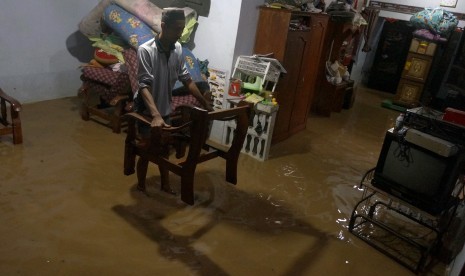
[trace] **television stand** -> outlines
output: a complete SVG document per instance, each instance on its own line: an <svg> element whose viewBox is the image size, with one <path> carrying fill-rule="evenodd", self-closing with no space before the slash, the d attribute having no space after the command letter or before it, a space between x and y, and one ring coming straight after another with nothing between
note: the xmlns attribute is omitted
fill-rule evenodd
<svg viewBox="0 0 465 276"><path fill-rule="evenodd" d="M406 267L416 273L423 271L431 262L441 247L441 241L444 234L447 230L451 220L454 216L458 204L454 204L451 208L443 212L439 216L434 216L411 205L406 202L371 185L371 181L373 177L374 168L365 174L358 188L363 189L362 199L356 205L352 213L349 224L349 231L378 250Z"/></svg>

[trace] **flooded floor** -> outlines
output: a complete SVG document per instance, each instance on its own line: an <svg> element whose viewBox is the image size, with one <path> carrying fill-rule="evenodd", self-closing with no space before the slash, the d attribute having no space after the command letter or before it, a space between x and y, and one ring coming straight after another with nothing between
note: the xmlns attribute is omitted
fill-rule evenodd
<svg viewBox="0 0 465 276"><path fill-rule="evenodd" d="M353 208L363 194L356 187L367 170L375 166L386 129L393 125L398 112L380 107L380 102L390 95L359 89L354 107L327 117L310 116L306 130L272 147L269 160L261 162L242 154L239 165L238 185L234 186L224 181L224 160L216 159L200 165L195 178L195 206L187 206L178 197L159 192L160 180L157 168L151 164L148 174L148 196L135 190L136 175L123 176L123 151L125 134L113 134L110 129L91 121L86 122L79 119L79 98L66 98L24 105L22 114L24 144L13 146L9 137L0 138L0 261L0 275L379 275L413 275L410 271L348 232L348 221ZM446 266L438 264L427 275L444 275ZM171 175L171 184L179 192L179 177Z"/></svg>

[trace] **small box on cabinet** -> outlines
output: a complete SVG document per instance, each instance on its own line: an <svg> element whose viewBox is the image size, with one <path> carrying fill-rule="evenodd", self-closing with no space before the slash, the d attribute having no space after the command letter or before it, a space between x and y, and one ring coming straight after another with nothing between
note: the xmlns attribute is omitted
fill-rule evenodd
<svg viewBox="0 0 465 276"><path fill-rule="evenodd" d="M437 45L436 43L418 39L419 38L413 38L411 42L410 48L409 51L415 53L422 54L430 56L434 56L436 49Z"/></svg>

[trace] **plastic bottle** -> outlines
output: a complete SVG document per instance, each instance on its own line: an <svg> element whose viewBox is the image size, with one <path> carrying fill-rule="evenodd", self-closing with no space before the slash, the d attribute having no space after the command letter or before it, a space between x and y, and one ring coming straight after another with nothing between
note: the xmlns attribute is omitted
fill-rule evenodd
<svg viewBox="0 0 465 276"><path fill-rule="evenodd" d="M397 131L401 129L402 129L404 120L404 115L405 117L404 113L403 113L399 114L399 115L396 120L395 126L395 130Z"/></svg>

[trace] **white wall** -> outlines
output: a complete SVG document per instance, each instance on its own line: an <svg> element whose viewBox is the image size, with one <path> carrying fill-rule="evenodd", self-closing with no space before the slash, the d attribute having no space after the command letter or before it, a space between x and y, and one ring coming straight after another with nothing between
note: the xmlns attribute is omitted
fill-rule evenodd
<svg viewBox="0 0 465 276"><path fill-rule="evenodd" d="M210 63L209 66L219 69L227 70L228 72L233 61L234 49L239 22L239 17L242 0L230 0L226 1L218 0L212 0L211 3L210 12L208 17L199 17L199 24L195 36L195 47L193 50L194 55L201 60L208 59Z"/></svg>
<svg viewBox="0 0 465 276"><path fill-rule="evenodd" d="M248 0L243 2L241 9L240 16L238 32L237 38L235 42L234 62L239 55L250 55L254 54L253 50L255 41L256 28L258 23L259 11L258 7L264 5L265 0Z"/></svg>
<svg viewBox="0 0 465 276"><path fill-rule="evenodd" d="M227 80L231 74L234 67L235 61L238 55L252 55L255 39L256 28L258 21L258 6L265 4L265 0L231 0L227 1L213 0L211 2L210 12L208 17L199 17L199 24L195 34L195 47L193 50L194 55L201 60L209 59L209 67L226 71L228 75ZM218 141L222 141L223 131L223 123L219 122L215 122L212 129L210 138Z"/></svg>
<svg viewBox="0 0 465 276"><path fill-rule="evenodd" d="M79 67L80 61L72 55L78 55L88 50L80 44L80 39L84 38L77 33L77 25L81 18L87 14L98 2L97 0L82 0L78 1L68 0L1 0L0 5L0 67L0 87L5 91L24 103L75 95L80 85L78 65Z"/></svg>
<svg viewBox="0 0 465 276"><path fill-rule="evenodd" d="M253 54L253 48L255 40L255 35L258 18L258 6L263 5L266 0L230 0L226 1L216 0L212 0L211 5L210 12L208 17L199 17L199 25L195 35L195 47L192 52L201 60L208 59L211 67L224 70L231 73L235 60L238 55L249 55Z"/></svg>

